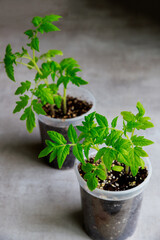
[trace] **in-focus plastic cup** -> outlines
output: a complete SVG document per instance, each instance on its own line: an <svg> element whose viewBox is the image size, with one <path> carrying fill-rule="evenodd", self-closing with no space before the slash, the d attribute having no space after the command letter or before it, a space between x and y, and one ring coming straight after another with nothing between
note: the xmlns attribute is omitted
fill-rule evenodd
<svg viewBox="0 0 160 240"><path fill-rule="evenodd" d="M95 240L123 240L133 235L136 228L138 218L140 211L142 200L143 192L147 185L150 179L152 173L152 169L150 161L147 157L145 160L145 164L148 170L148 175L146 179L138 186L128 190L122 191L107 191L99 189L96 189L92 192L88 189L86 181L80 176L78 169L79 163L77 159L75 165L75 170L80 187L82 206L84 226L85 230L90 237Z"/></svg>

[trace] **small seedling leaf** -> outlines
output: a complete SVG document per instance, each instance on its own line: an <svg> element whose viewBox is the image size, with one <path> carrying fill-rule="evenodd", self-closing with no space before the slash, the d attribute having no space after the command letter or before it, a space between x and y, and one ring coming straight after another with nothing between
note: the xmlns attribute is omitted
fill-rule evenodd
<svg viewBox="0 0 160 240"><path fill-rule="evenodd" d="M67 132L69 140L69 141L73 143L77 143L78 139L78 137L75 129L72 124L71 124L68 129L68 134Z"/></svg>

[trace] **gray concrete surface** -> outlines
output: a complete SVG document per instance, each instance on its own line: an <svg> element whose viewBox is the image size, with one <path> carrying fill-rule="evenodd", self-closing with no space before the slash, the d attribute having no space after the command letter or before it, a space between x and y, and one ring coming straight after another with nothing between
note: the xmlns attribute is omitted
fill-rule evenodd
<svg viewBox="0 0 160 240"><path fill-rule="evenodd" d="M153 175L150 183L144 194L144 200L138 226L134 236L129 240L160 240L160 182L159 178L160 172L159 158L160 130L159 120L160 116L160 42L160 24L143 15L136 15L132 12L108 1L72 0L0 0L0 58L4 55L6 44L10 41L15 51L24 43L25 37L22 32L30 27L30 21L33 16L53 13L62 15L63 19L59 25L63 31L56 33L51 33L41 39L40 47L43 52L50 48L63 50L65 57L73 57L78 60L83 69L82 76L91 83L87 87L95 95L97 102L97 111L107 116L109 121L122 110L135 110L136 101L140 100L144 105L148 114L152 117L155 128L147 131L146 136L156 142L154 145L148 148L153 167ZM11 114L17 99L13 94L18 85L9 81L5 74L2 66L0 66L1 71L0 78L0 240L63 240L85 240L90 239L83 230L82 225L79 187L73 170L65 171L58 171L45 166L42 160L38 160L37 156L41 148L39 131L38 126L32 134L27 133L24 122L19 121L20 114L15 115ZM32 79L33 75L22 67L18 67L16 71L17 82L23 80Z"/></svg>

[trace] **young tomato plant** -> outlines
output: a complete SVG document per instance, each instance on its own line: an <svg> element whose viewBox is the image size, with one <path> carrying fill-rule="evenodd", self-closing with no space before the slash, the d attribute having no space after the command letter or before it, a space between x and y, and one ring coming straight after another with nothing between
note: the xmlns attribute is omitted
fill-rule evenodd
<svg viewBox="0 0 160 240"><path fill-rule="evenodd" d="M66 102L66 91L68 83L70 82L78 86L83 85L88 83L81 78L77 76L77 72L81 71L77 62L77 61L72 58L65 58L59 63L53 60L56 55L63 55L63 51L52 49L47 51L46 53L40 54L39 45L39 41L38 34L42 34L55 31L60 31L60 29L52 23L59 20L62 16L54 15L48 15L44 17L35 16L32 20L33 28L28 30L23 33L28 37L29 43L26 44L26 48L22 47L22 51L13 53L12 48L10 44L7 45L5 55L3 61L7 75L12 81L15 81L14 70L14 66L17 66L18 64L26 66L30 70L35 71L35 76L34 81L27 80L20 83L20 87L16 90L15 95L21 95L20 100L16 102L16 106L12 113L20 112L21 110L25 110L20 119L22 120L26 120L26 126L28 131L32 132L34 127L36 126L35 121L35 113L40 114L46 115L46 113L43 109L43 105L47 103L50 104L52 115L54 114L54 107L60 108L63 101L64 115L67 111ZM62 97L58 92L60 84L64 84L64 94Z"/></svg>
<svg viewBox="0 0 160 240"><path fill-rule="evenodd" d="M145 164L142 157L146 157L149 155L144 151L143 147L149 145L153 143L152 141L147 139L142 136L138 136L134 134L135 130L144 130L153 127L149 117L144 117L145 111L141 103L139 101L137 104L138 113L135 116L133 113L126 111L120 112L123 117L123 126L122 130L116 129L117 121L118 117L114 118L111 123L111 127L109 127L108 121L105 116L99 114L94 112L85 117L85 121L82 122L84 126L77 126L77 129L82 132L79 137L78 137L74 128L71 124L69 127L68 132L68 139L72 143L68 144L64 137L60 134L54 131L49 131L48 134L52 141L46 140L47 147L40 152L39 156L40 158L50 154L50 163L57 157L59 168L61 168L66 158L69 153L71 145L73 148L73 153L78 160L82 163L82 169L85 173L84 178L87 182L88 188L92 191L97 187L98 183L98 177L102 180L107 179L107 174L111 169L115 171L122 171L124 167L120 166L112 166L114 159L119 163L123 163L125 167L125 171L128 172L130 169L133 176L136 176L140 167L143 168ZM85 161L84 156L85 154L86 159L89 160L89 153L90 149L95 149L97 152L94 159L95 162L100 159L100 164L97 166ZM131 135L130 137L128 133Z"/></svg>

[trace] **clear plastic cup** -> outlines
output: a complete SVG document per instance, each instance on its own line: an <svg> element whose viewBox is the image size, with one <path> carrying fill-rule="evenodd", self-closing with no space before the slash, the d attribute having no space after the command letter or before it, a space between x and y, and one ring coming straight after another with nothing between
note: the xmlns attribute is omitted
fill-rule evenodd
<svg viewBox="0 0 160 240"><path fill-rule="evenodd" d="M84 226L87 233L92 239L97 240L123 240L133 235L136 228L137 222L141 207L143 192L147 185L150 179L152 173L152 169L150 161L147 157L145 163L148 170L148 175L146 179L138 186L134 188L128 190L122 191L108 191L97 189L91 192L88 188L86 182L80 175L78 169L78 165L79 163L77 159L75 165L75 170L80 186L83 215Z"/></svg>
<svg viewBox="0 0 160 240"><path fill-rule="evenodd" d="M69 143L69 140L67 134L68 128L71 123L74 127L80 125L81 125L84 118L86 116L92 112L95 111L95 99L93 95L86 89L84 88L72 87L67 89L67 95L78 98L78 99L87 101L88 103L92 103L92 108L86 113L80 116L70 119L61 119L51 118L44 115L38 115L38 119L40 131L43 147L47 146L46 145L44 140L49 139L47 132L52 130L62 134ZM75 158L72 152L72 148L71 147L70 153L67 157L62 167L62 169L72 168L74 166ZM52 161L54 162L49 163L49 156L45 157L46 162L52 167L58 169L58 164L56 159ZM75 128L76 131L79 136L79 131ZM60 93L62 93L62 89L60 89Z"/></svg>

